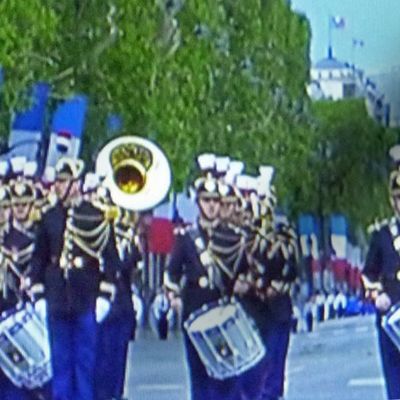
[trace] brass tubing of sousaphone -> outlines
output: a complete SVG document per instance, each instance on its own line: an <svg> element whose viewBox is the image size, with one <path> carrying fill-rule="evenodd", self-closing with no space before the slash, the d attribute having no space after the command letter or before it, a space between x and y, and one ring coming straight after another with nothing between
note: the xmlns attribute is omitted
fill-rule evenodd
<svg viewBox="0 0 400 400"><path fill-rule="evenodd" d="M128 210L139 211L149 210L159 204L165 197L168 193L171 183L171 170L168 160L163 152L156 144L149 140L138 136L123 136L114 139L105 145L99 153L96 162L96 171L103 179L103 185L109 189L112 200L117 205Z"/></svg>
<svg viewBox="0 0 400 400"><path fill-rule="evenodd" d="M134 194L140 191L144 187L146 180L145 169L138 163L133 160L127 160L122 162L115 168L114 175L114 179L118 187L125 193L130 194Z"/></svg>

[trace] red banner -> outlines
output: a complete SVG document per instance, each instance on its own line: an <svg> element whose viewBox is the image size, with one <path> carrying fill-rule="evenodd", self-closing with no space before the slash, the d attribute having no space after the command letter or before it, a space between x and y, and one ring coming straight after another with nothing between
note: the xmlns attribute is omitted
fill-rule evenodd
<svg viewBox="0 0 400 400"><path fill-rule="evenodd" d="M149 240L149 251L156 254L167 254L171 252L174 242L173 228L173 224L170 220L163 218L153 218L150 225L148 238Z"/></svg>

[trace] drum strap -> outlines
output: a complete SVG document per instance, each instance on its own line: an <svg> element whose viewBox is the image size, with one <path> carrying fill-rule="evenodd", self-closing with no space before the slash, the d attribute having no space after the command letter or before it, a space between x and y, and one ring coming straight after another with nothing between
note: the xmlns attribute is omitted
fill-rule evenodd
<svg viewBox="0 0 400 400"><path fill-rule="evenodd" d="M204 239L200 233L198 229L192 229L189 234L195 245L199 258L200 262L204 268L208 278L208 285L211 290L217 288L221 291L224 291L224 288L220 271L217 265L215 258L209 249L206 245Z"/></svg>
<svg viewBox="0 0 400 400"><path fill-rule="evenodd" d="M18 279L21 279L23 275L18 269L16 265L8 257L4 257L4 252L2 255L0 277L0 289L2 292L2 297L7 300L8 296L8 290L11 289L17 297L17 298L21 300L22 296L16 282L15 281L10 274L12 271Z"/></svg>

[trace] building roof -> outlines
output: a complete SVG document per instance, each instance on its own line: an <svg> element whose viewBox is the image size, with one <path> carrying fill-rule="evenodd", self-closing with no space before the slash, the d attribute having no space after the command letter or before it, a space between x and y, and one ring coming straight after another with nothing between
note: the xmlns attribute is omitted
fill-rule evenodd
<svg viewBox="0 0 400 400"><path fill-rule="evenodd" d="M338 60L334 58L329 58L329 57L321 60L316 63L314 67L316 69L347 69L349 66L345 63Z"/></svg>

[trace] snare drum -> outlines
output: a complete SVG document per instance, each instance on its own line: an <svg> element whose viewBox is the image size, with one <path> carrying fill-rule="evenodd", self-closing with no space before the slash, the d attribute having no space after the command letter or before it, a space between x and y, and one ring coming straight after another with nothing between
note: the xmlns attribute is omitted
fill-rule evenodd
<svg viewBox="0 0 400 400"><path fill-rule="evenodd" d="M50 359L50 348L47 327L36 312L31 303L26 303L8 312L0 318L0 366L6 376L18 387L24 387L30 389L41 387L51 379L52 373Z"/></svg>
<svg viewBox="0 0 400 400"><path fill-rule="evenodd" d="M393 305L388 313L382 317L381 323L382 327L395 345L400 352L400 303L396 303L398 304Z"/></svg>
<svg viewBox="0 0 400 400"><path fill-rule="evenodd" d="M216 379L222 380L239 375L256 365L265 356L265 348L259 335L256 327L253 321L244 311L242 307L236 300L233 299L228 302L222 301L215 303L206 304L200 309L192 313L185 322L184 325L189 337L205 367L208 375Z"/></svg>

